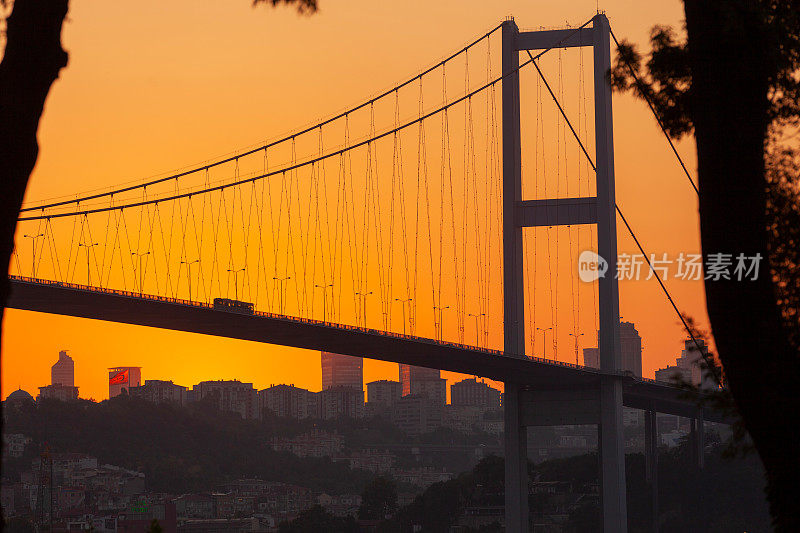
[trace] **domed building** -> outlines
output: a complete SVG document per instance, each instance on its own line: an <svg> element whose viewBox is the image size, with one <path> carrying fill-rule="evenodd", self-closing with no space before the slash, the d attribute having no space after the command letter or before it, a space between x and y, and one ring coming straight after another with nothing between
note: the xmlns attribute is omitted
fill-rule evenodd
<svg viewBox="0 0 800 533"><path fill-rule="evenodd" d="M33 402L34 398L27 392L20 388L12 393L6 398L6 401L19 402L25 401L29 401Z"/></svg>

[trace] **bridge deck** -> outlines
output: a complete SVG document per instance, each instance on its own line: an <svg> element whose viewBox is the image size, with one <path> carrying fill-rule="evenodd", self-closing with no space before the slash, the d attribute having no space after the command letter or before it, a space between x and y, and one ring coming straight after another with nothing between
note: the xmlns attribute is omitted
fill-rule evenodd
<svg viewBox="0 0 800 533"><path fill-rule="evenodd" d="M325 322L264 313L249 315L216 311L208 304L70 284L10 276L11 293L7 306L11 308L188 332L315 350L325 351L480 376L500 381L517 382L538 390L563 389L596 389L603 374L598 369L540 359L505 355L501 352L423 338ZM682 391L670 385L624 376L624 402L631 407L646 408L683 416L694 416L695 404L683 397ZM712 413L707 413L706 420L718 418Z"/></svg>

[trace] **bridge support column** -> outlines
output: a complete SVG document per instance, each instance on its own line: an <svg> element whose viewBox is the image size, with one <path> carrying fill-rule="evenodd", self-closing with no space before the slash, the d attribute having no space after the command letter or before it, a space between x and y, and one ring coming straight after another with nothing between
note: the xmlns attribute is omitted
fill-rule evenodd
<svg viewBox="0 0 800 533"><path fill-rule="evenodd" d="M622 416L622 386L621 379L608 376L601 379L600 402L599 451L601 466L601 498L603 514L604 532L625 532L627 527L626 504L626 489L624 443Z"/></svg>
<svg viewBox="0 0 800 533"><path fill-rule="evenodd" d="M503 157L503 250L504 280L504 351L506 356L524 358L524 302L522 229L515 219L516 206L521 199L521 154L520 117L519 52L517 48L518 28L513 20L506 20L502 27L502 69L505 77L502 82ZM506 382L504 397L505 461L505 508L506 532L528 532L527 430L521 423L521 384Z"/></svg>
<svg viewBox="0 0 800 533"><path fill-rule="evenodd" d="M702 409L700 409L698 415L695 417L690 419L690 427L689 442L691 450L690 452L692 459L697 468L701 470L704 468L704 456L705 442L704 427Z"/></svg>
<svg viewBox="0 0 800 533"><path fill-rule="evenodd" d="M528 518L529 514L528 503L527 440L527 427L523 426L522 420L521 387L517 384L506 382L504 396L505 456L505 500L506 532L518 532L528 531Z"/></svg>
<svg viewBox="0 0 800 533"><path fill-rule="evenodd" d="M659 504L658 497L658 436L656 412L652 410L645 410L645 450L646 472L646 480L649 485L651 490L651 505L652 527L653 533L658 533L658 527Z"/></svg>
<svg viewBox="0 0 800 533"><path fill-rule="evenodd" d="M610 68L610 31L609 22L605 15L598 13L593 19L593 38L596 155L598 253L608 264L607 273L598 279L599 311L599 343L600 367L606 374L601 381L600 455L601 465L602 498L604 532L625 533L627 529L627 521L624 443L622 424L622 388L621 377L612 375L623 370L619 334L619 299L616 273L617 268L616 216L612 103L611 88L606 76Z"/></svg>
<svg viewBox="0 0 800 533"><path fill-rule="evenodd" d="M702 470L704 468L705 448L705 438L704 425L703 412L700 408L696 422L697 430L696 428L697 437L698 468Z"/></svg>

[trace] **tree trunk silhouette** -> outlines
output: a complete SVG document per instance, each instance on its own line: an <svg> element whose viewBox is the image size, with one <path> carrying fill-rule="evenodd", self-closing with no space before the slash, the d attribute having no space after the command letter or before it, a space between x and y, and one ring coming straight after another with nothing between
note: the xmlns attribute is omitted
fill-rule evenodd
<svg viewBox="0 0 800 533"><path fill-rule="evenodd" d="M5 53L0 68L0 261L4 267L0 284L0 320L2 320L9 292L8 267L13 248L16 223L28 180L38 157L37 131L45 100L52 84L57 78L61 69L67 64L67 55L61 45L61 28L68 9L68 0L16 0L7 21Z"/></svg>
<svg viewBox="0 0 800 533"><path fill-rule="evenodd" d="M768 499L776 531L800 531L800 513L797 503L800 499L800 455L797 450L800 421L800 399L795 390L800 380L800 361L785 328L770 271L767 225L767 184L765 176L765 152L769 122L768 113L769 63L763 18L756 15L756 2L730 2L699 0L684 0L692 78L691 110L696 136L700 197L699 203L702 247L705 256L717 253L763 257L757 281L707 280L705 284L708 314L728 385L766 470Z"/></svg>

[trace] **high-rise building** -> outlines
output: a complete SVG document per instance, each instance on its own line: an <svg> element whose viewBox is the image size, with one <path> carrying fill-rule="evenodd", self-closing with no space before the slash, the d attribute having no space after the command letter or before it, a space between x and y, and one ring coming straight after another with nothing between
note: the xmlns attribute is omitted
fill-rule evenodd
<svg viewBox="0 0 800 533"><path fill-rule="evenodd" d="M116 397L124 391L127 392L132 387L137 387L141 385L141 367L109 367L109 398Z"/></svg>
<svg viewBox="0 0 800 533"><path fill-rule="evenodd" d="M477 407L488 410L500 408L500 391L491 387L485 383L479 382L474 378L469 378L451 385L451 405L455 406L472 407Z"/></svg>
<svg viewBox="0 0 800 533"><path fill-rule="evenodd" d="M269 387L258 392L258 401L259 411L262 417L270 412L278 416L297 419L314 418L319 418L318 394L292 385L281 384Z"/></svg>
<svg viewBox="0 0 800 533"><path fill-rule="evenodd" d="M186 401L186 395L187 387L174 384L172 381L154 380L146 380L144 385L136 387L130 387L129 392L131 396L139 397L153 403L171 402L183 405Z"/></svg>
<svg viewBox="0 0 800 533"><path fill-rule="evenodd" d="M436 369L401 364L399 371L402 394L403 396L414 395L425 397L434 402L443 406L446 402L446 381L440 377L440 371Z"/></svg>
<svg viewBox="0 0 800 533"><path fill-rule="evenodd" d="M642 340L637 330L632 322L620 322L620 343L622 359L622 367L623 371L631 372L638 377L642 377Z"/></svg>
<svg viewBox="0 0 800 533"><path fill-rule="evenodd" d="M402 395L402 390L401 385L398 381L384 380L373 381L367 384L367 399L368 403L385 407L391 407Z"/></svg>
<svg viewBox="0 0 800 533"><path fill-rule="evenodd" d="M392 422L399 428L411 436L415 436L432 431L443 425L444 405L440 405L433 402L428 398L421 396L412 394L404 396L398 400L392 409Z"/></svg>
<svg viewBox="0 0 800 533"><path fill-rule="evenodd" d="M691 372L677 366L667 366L666 368L655 370L655 380L661 382L673 382L677 379L681 379L682 381L691 382Z"/></svg>
<svg viewBox="0 0 800 533"><path fill-rule="evenodd" d="M54 399L64 401L74 400L78 399L78 387L58 384L39 387L40 392L37 399Z"/></svg>
<svg viewBox="0 0 800 533"><path fill-rule="evenodd" d="M363 418L364 414L364 395L363 390L359 390L349 386L336 386L325 389L319 393L319 418L324 419L333 419L341 417L358 418Z"/></svg>
<svg viewBox="0 0 800 533"><path fill-rule="evenodd" d="M676 365L685 372L692 384L705 387L717 388L712 377L708 372L703 371L704 356L708 356L708 347L703 339L693 339L689 338L684 340L684 348L681 353L681 355L676 361Z"/></svg>
<svg viewBox="0 0 800 533"><path fill-rule="evenodd" d="M596 347L583 348L584 366L595 368L600 368L599 353L599 349Z"/></svg>
<svg viewBox="0 0 800 533"><path fill-rule="evenodd" d="M674 381L676 377L680 377L682 381L706 388L716 388L717 386L711 374L703 371L703 362L704 356L708 355L708 347L703 339L698 339L694 340L690 338L684 340L684 348L679 356L676 360L676 365L657 370L654 377L658 381Z"/></svg>
<svg viewBox="0 0 800 533"><path fill-rule="evenodd" d="M620 331L620 346L622 362L622 370L632 373L638 377L642 377L642 340L633 322L620 322L619 333ZM585 366L596 368L600 368L600 363L599 350L597 347L583 348L584 362Z"/></svg>
<svg viewBox="0 0 800 533"><path fill-rule="evenodd" d="M705 388L714 389L718 387L713 378L709 373L704 373L702 363L704 354L708 355L708 348L703 339L694 340L690 338L684 340L684 348L674 364L655 371L655 380L663 382L675 382L676 380ZM657 414L658 431L663 434L675 431L684 431L688 424L687 419L673 415Z"/></svg>
<svg viewBox="0 0 800 533"><path fill-rule="evenodd" d="M355 357L327 352L321 352L322 380L322 390L334 387L349 387L363 392L363 359L359 357Z"/></svg>
<svg viewBox="0 0 800 533"><path fill-rule="evenodd" d="M422 367L404 364L399 364L399 380L401 384L402 394L404 396L412 394L411 388L414 381L425 380L435 380L440 378L440 371L437 369Z"/></svg>
<svg viewBox="0 0 800 533"><path fill-rule="evenodd" d="M466 433L473 433L476 427L482 427L483 417L488 410L482 407L472 406L462 406L450 404L451 405L445 406L442 425Z"/></svg>
<svg viewBox="0 0 800 533"><path fill-rule="evenodd" d="M212 398L216 403L219 410L223 412L232 412L237 413L244 419L258 418L258 410L257 393L251 383L244 383L237 380L221 380L219 381L204 381L193 386L193 397L196 402L206 398Z"/></svg>
<svg viewBox="0 0 800 533"><path fill-rule="evenodd" d="M59 351L59 360L51 367L51 385L62 385L70 387L74 387L74 360L68 355L66 350Z"/></svg>

